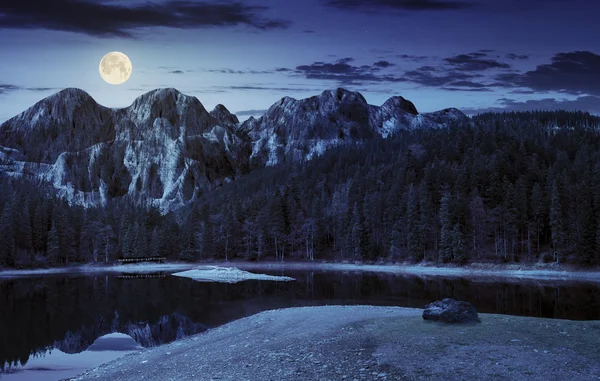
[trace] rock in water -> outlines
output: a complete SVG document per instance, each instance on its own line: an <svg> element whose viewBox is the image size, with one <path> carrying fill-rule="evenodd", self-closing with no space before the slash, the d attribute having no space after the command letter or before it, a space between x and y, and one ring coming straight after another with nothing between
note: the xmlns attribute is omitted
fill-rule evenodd
<svg viewBox="0 0 600 381"><path fill-rule="evenodd" d="M448 298L438 301L426 305L422 316L424 320L440 321L447 323L464 323L479 322L478 313L473 305L464 301L457 301L451 298Z"/></svg>

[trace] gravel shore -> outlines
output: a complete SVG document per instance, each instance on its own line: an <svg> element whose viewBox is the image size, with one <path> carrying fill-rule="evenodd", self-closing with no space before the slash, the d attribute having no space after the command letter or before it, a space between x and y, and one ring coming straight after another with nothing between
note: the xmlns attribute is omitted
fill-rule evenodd
<svg viewBox="0 0 600 381"><path fill-rule="evenodd" d="M445 325L423 321L421 309L363 306L325 306L266 311L170 344L131 354L86 372L71 380L293 380L540 380L600 381L600 352L596 344L600 341L600 321L572 321L485 314L480 314L482 323L465 326Z"/></svg>

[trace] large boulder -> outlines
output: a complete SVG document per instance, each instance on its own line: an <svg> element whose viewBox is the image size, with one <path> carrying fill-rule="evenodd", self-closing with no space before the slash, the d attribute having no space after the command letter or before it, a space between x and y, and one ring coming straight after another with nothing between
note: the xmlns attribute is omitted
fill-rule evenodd
<svg viewBox="0 0 600 381"><path fill-rule="evenodd" d="M451 298L447 298L440 301L436 301L425 306L425 309L422 316L424 320L438 321L448 323L464 323L479 322L477 311L473 305L464 301L457 301Z"/></svg>

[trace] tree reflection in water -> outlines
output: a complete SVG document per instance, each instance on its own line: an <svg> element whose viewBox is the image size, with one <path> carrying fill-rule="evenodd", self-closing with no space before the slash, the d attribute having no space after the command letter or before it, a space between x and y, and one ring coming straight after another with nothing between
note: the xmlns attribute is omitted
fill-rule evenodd
<svg viewBox="0 0 600 381"><path fill-rule="evenodd" d="M286 271L285 275L296 278L294 282L248 281L235 284L205 283L177 277L135 278L108 276L49 276L38 278L0 280L0 364L25 364L31 355L43 353L52 346L70 354L83 351L99 337L112 332L119 332L131 335L141 346L153 346L169 342L264 310L298 306L333 304L364 304L402 306L422 308L426 303L446 297L469 301L475 305L479 312L580 320L600 320L600 285L580 282L554 282L491 280L429 277L351 272L312 272ZM271 270L260 272L279 275Z"/></svg>

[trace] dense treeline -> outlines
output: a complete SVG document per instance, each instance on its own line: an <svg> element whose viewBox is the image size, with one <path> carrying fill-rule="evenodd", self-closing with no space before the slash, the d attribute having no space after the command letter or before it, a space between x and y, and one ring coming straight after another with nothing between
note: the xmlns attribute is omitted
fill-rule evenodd
<svg viewBox="0 0 600 381"><path fill-rule="evenodd" d="M65 202L39 198L40 188L3 178L0 225L0 264L7 266L20 266L36 262L63 263L74 261L109 261L117 257L158 255L182 259L227 258L240 257L255 259L266 257L282 260L290 258L357 260L396 260L454 262L476 261L517 262L549 261L593 265L600 262L600 119L585 113L559 112L529 112L525 113L484 114L474 117L472 126L457 125L439 130L403 131L389 139L375 139L365 144L329 150L320 158L305 163L291 163L255 171L234 182L206 194L193 206L162 216L155 210L141 210L122 198L101 209L70 208Z"/></svg>

